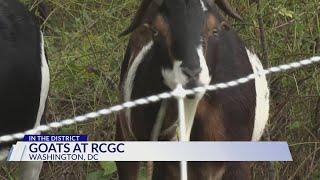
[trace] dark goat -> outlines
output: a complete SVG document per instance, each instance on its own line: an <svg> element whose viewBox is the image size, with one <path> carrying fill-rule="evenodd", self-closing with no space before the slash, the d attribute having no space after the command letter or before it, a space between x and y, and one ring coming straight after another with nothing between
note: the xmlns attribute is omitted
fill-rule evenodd
<svg viewBox="0 0 320 180"><path fill-rule="evenodd" d="M44 48L43 36L38 25L34 22L34 18L22 4L16 0L0 0L0 124L0 136L15 133L22 132L40 125L40 122L44 113L49 87L49 71ZM22 179L38 179L42 164L37 162L23 163ZM4 145L0 144L0 159L4 159L7 155L9 148L13 142Z"/></svg>
<svg viewBox="0 0 320 180"><path fill-rule="evenodd" d="M184 88L189 88L233 80L253 73L263 68L256 55L247 50L243 42L220 14L218 8L222 9L227 14L238 19L242 19L230 6L227 0L144 0L130 26L122 35L132 33L121 70L121 80L120 87L124 101L135 99L175 89L178 84L182 84ZM268 118L269 108L269 91L265 76L261 76L254 81L228 89L211 92L188 97L185 100L187 135L191 141L242 141L259 140L262 134ZM116 140L137 140L141 141L154 140L168 141L176 139L177 109L176 100L164 100L158 103L136 107L118 115ZM188 167L189 179L250 179L250 164L241 162L189 162ZM154 162L154 168L153 179L160 180L170 180L179 179L179 162ZM119 176L120 180L137 179L139 162L117 162ZM160 127L156 125L159 121L163 122Z"/></svg>

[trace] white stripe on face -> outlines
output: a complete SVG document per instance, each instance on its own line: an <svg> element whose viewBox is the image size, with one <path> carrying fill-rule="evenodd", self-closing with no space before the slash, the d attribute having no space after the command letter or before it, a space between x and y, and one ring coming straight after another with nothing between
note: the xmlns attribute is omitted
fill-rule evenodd
<svg viewBox="0 0 320 180"><path fill-rule="evenodd" d="M202 97L203 97L204 93L200 93L202 94L197 94L196 98L192 99L185 99L184 101L185 107L186 127L187 128L186 137L188 137L188 140L190 140L191 131L193 126L195 114L197 109L198 104ZM197 52L199 59L200 63L201 71L199 75L199 81L202 85L206 85L210 84L211 79L205 57L204 56L203 49L201 45L197 48Z"/></svg>
<svg viewBox="0 0 320 180"><path fill-rule="evenodd" d="M258 77L255 78L256 99L256 104L255 117L254 128L252 136L252 141L259 141L263 133L269 117L269 90L267 81L265 75ZM258 73L256 72L259 71L263 70L263 67L257 55L251 52L247 49L247 53L254 73Z"/></svg>
<svg viewBox="0 0 320 180"><path fill-rule="evenodd" d="M164 79L164 83L170 88L173 90L174 89L175 89L178 84L185 85L188 83L188 79L181 69L181 66L182 62L180 61L174 61L173 68L171 69L163 69L162 71L162 75ZM208 68L203 52L202 46L200 45L196 50L199 58L199 62L201 69L201 71L199 75L199 83L203 85L207 85L210 83L211 79Z"/></svg>

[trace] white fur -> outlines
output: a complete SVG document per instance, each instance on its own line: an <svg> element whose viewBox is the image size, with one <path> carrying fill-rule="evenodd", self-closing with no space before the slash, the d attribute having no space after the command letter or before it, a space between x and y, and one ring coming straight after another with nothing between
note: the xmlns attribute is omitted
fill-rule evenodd
<svg viewBox="0 0 320 180"><path fill-rule="evenodd" d="M200 1L201 5L204 12L207 11L208 11L208 10L203 1L201 0Z"/></svg>
<svg viewBox="0 0 320 180"><path fill-rule="evenodd" d="M204 85L208 85L210 83L211 79L210 75L209 74L209 70L207 65L206 60L203 53L203 49L202 46L200 46L197 48L197 52L200 60L200 66L202 70L200 73L199 78L200 82Z"/></svg>
<svg viewBox="0 0 320 180"><path fill-rule="evenodd" d="M34 127L36 127L40 125L40 122L44 112L46 101L49 89L50 80L50 76L48 64L45 55L44 44L43 35L41 31L41 65L42 63L41 71L42 79L41 86L40 99L39 108L38 110L36 122Z"/></svg>
<svg viewBox="0 0 320 180"><path fill-rule="evenodd" d="M184 101L185 113L186 129L186 133L187 141L190 141L191 131L193 126L195 114L197 109L198 104L203 95L202 93L200 96L199 94L196 98L192 99L187 99L187 97Z"/></svg>
<svg viewBox="0 0 320 180"><path fill-rule="evenodd" d="M193 99L187 99L187 97L184 101L185 117L186 131L186 135L187 141L190 141L190 137L192 128L193 127L194 119L198 104L203 95L203 94L198 95ZM151 140L155 141L158 140L157 138L160 134L167 108L167 104L166 101L163 101L157 115L157 117L152 133ZM167 130L172 128L170 127ZM175 124L172 126L176 126Z"/></svg>
<svg viewBox="0 0 320 180"><path fill-rule="evenodd" d="M198 104L202 97L203 97L204 93L200 94L196 94L198 95L193 99L185 99L184 102L185 109L186 127L186 137L188 138L188 142L190 139L191 131L193 126L195 114L197 109ZM203 52L202 46L200 46L197 48L197 52L200 60L200 66L202 70L199 75L199 80L203 85L207 85L210 83L211 79L208 68Z"/></svg>
<svg viewBox="0 0 320 180"><path fill-rule="evenodd" d="M175 61L173 65L173 69L163 69L162 71L162 75L164 79L164 83L170 88L173 90L174 89L175 89L178 84L180 84L185 85L187 82L187 76L182 72L181 67L182 61Z"/></svg>
<svg viewBox="0 0 320 180"><path fill-rule="evenodd" d="M263 133L269 117L269 90L267 80L265 75L263 75L255 78L256 96L256 106L255 117L254 128L252 137L252 141L259 141ZM256 73L259 71L263 70L263 67L257 55L251 52L247 49L247 53L251 64L253 69L253 72Z"/></svg>
<svg viewBox="0 0 320 180"><path fill-rule="evenodd" d="M184 86L187 82L188 81L187 77L183 72L181 69L181 66L182 62L180 61L175 61L173 65L173 69L163 69L162 71L162 75L164 79L164 83L170 88L172 89L172 90L176 88L178 84L180 84ZM209 74L208 66L207 66L205 58L203 52L202 46L199 46L197 49L197 53L198 53L201 70L199 77L199 82L204 85L208 85L210 82L211 78Z"/></svg>
<svg viewBox="0 0 320 180"><path fill-rule="evenodd" d="M136 72L143 59L145 55L149 52L153 45L153 41L151 41L145 45L138 54L132 63L126 77L124 87L124 100L126 101L130 101L131 99L131 95L133 87L134 80L135 78ZM127 109L126 114L129 126L130 124L131 126L131 115L130 117L131 110L129 109Z"/></svg>
<svg viewBox="0 0 320 180"><path fill-rule="evenodd" d="M161 103L160 108L158 112L156 120L152 131L151 138L152 141L157 141L161 132L161 131L163 124L166 112L167 106L167 100L163 100Z"/></svg>
<svg viewBox="0 0 320 180"><path fill-rule="evenodd" d="M181 61L175 61L173 67L173 69L163 69L162 72L165 84L172 89L175 89L178 84L186 85L185 84L187 83L187 78L184 74L181 69ZM184 102L185 110L186 130L186 136L189 142L192 128L196 111L199 102L202 97L203 97L204 93L201 94L197 94L197 96L193 99L185 99ZM199 61L201 69L201 71L199 75L199 82L204 85L208 85L210 83L211 79L208 68L203 52L202 46L197 47L197 53L199 57Z"/></svg>

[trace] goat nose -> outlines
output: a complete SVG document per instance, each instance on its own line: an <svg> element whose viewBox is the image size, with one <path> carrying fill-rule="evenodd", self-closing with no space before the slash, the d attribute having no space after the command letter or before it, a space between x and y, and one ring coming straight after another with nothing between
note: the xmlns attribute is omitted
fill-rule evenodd
<svg viewBox="0 0 320 180"><path fill-rule="evenodd" d="M191 80L185 84L184 88L189 89L195 88L201 86L202 86L204 85L197 80Z"/></svg>
<svg viewBox="0 0 320 180"><path fill-rule="evenodd" d="M183 88L187 89L191 89L201 86L202 86L204 85L197 80L191 80L183 86L185 87ZM197 96L194 94L190 95L187 95L187 98L189 99L193 99Z"/></svg>
<svg viewBox="0 0 320 180"><path fill-rule="evenodd" d="M189 77L187 78L193 78L197 77L200 73L202 69L201 67L195 69L191 69L187 67L181 67L182 72L187 76Z"/></svg>

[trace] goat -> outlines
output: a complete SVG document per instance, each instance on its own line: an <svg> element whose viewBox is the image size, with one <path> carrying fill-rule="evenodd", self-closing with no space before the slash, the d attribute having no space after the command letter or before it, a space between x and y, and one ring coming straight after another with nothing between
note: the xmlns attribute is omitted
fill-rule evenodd
<svg viewBox="0 0 320 180"><path fill-rule="evenodd" d="M48 95L50 78L48 65L45 53L43 35L33 15L17 0L0 0L0 89L0 136L15 133L22 132L35 127L39 126L45 110L47 95ZM22 164L22 170L21 179L38 179L42 165L40 162L26 162ZM14 142L0 145L0 160L4 160L8 154L8 150ZM45 16L43 6L41 4L42 16Z"/></svg>
<svg viewBox="0 0 320 180"><path fill-rule="evenodd" d="M228 15L241 21L241 16L231 8L230 4L225 0L143 0L131 24L121 35L131 34L121 69L120 80L121 99L127 101L148 96L175 89L179 83L186 89L211 84L233 80L256 72L263 69L258 57L246 48L244 43L221 15L218 8L222 10ZM188 139L192 141L258 141L261 137L269 116L269 91L266 76L261 76L251 82L228 89L209 92L189 96L184 100L185 104L187 135ZM177 105L175 100L162 100L161 102L137 107L118 114L116 133L116 140L161 141L168 141L177 139L176 135L177 119ZM251 179L250 163L238 162L189 162L188 173L190 179ZM180 179L179 162L154 162L153 180L169 180ZM118 173L120 180L137 179L139 167L139 162L117 162ZM162 122L159 127L157 122Z"/></svg>

